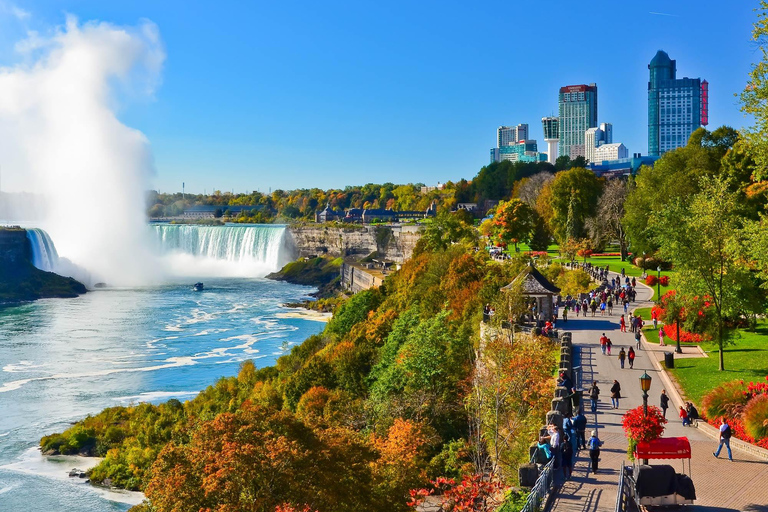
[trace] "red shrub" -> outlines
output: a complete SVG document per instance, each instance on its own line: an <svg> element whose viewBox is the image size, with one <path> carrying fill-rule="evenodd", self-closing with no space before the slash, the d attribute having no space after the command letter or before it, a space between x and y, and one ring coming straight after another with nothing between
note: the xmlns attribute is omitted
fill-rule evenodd
<svg viewBox="0 0 768 512"><path fill-rule="evenodd" d="M660 277L659 281L662 287L663 286L668 286L669 284L669 276L665 275Z"/></svg>
<svg viewBox="0 0 768 512"><path fill-rule="evenodd" d="M657 276L652 275L648 275L645 280L645 284L649 286L654 286L657 284L658 280Z"/></svg>

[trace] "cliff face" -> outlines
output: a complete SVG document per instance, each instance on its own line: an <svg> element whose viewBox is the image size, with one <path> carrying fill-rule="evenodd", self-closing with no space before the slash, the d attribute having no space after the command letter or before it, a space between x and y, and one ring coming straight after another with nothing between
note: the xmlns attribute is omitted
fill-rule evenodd
<svg viewBox="0 0 768 512"><path fill-rule="evenodd" d="M365 256L375 251L383 258L402 263L411 257L414 248L420 237L419 227L411 225L399 226L326 226L321 224L310 226L289 227L289 243L300 257L308 257L325 254L335 257L353 255Z"/></svg>
<svg viewBox="0 0 768 512"><path fill-rule="evenodd" d="M31 249L27 239L25 230L17 228L0 228L0 267L13 266L19 265L26 261L31 261Z"/></svg>
<svg viewBox="0 0 768 512"><path fill-rule="evenodd" d="M75 297L86 292L85 286L74 279L43 271L34 267L31 261L32 249L26 235L26 231L18 228L0 228L0 302L13 302L34 300L40 298Z"/></svg>

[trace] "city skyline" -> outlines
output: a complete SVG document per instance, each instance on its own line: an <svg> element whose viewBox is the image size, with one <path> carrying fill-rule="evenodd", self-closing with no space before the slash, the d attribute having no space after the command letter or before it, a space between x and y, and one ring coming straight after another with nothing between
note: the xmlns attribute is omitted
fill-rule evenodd
<svg viewBox="0 0 768 512"><path fill-rule="evenodd" d="M558 115L557 90L564 85L597 83L599 90L599 121L614 124L613 139L624 143L632 153L648 154L647 98L648 62L662 49L680 63L679 75L708 78L710 90L709 129L725 124L740 128L750 123L739 111L735 95L744 87L751 62L757 59L749 40L755 1L718 10L714 2L681 2L671 6L656 2L640 6L619 5L607 10L571 11L563 1L550 6L526 6L525 10L497 1L475 6L435 4L348 5L244 6L236 2L220 2L215 8L199 3L137 1L125 6L88 0L9 2L0 1L0 68L27 63L30 58L14 50L34 42L33 33L45 35L63 25L65 13L77 16L82 24L94 20L135 28L144 18L156 25L166 56L159 83L150 99L124 90L117 99L119 120L143 133L150 142L156 169L151 185L160 191L178 191L184 181L190 194L216 189L242 191L313 187L328 188L371 182L422 182L428 184L473 177L488 161L487 150L495 143L493 131L501 125L529 124L529 138L538 141L540 152L546 148L540 122L543 116ZM569 45L568 27L614 27L616 40L578 58L563 52L546 58L541 33L549 28L563 34L548 44ZM517 53L498 53L511 29L534 50L533 58ZM4 186L12 190L11 169L4 165ZM511 25L507 21L522 14L528 22Z"/></svg>

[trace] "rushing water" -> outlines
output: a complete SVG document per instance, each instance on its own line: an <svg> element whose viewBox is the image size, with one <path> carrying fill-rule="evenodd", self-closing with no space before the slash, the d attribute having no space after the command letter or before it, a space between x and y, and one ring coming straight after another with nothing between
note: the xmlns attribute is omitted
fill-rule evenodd
<svg viewBox="0 0 768 512"><path fill-rule="evenodd" d="M66 475L74 467L84 469L82 461L67 460L59 462L47 460L35 449L41 436L63 430L73 422L109 406L149 401L156 403L174 397L185 401L222 376L236 375L240 362L252 358L259 367L270 365L289 348L322 329L323 323L282 316L289 311L280 304L301 299L312 289L258 278L212 278L196 275L206 283L204 292L192 292L190 283L138 288L96 290L78 298L42 300L27 304L0 308L0 512L126 511L137 495L107 493ZM203 259L231 265L260 261L266 272L279 265L281 232L276 228L251 229L251 234L265 233L269 236L250 238L246 227L237 232L199 232L196 244L185 242L195 235L169 226L155 229L168 254L183 255L198 265ZM46 238L36 232L37 240ZM240 243L230 251L227 246Z"/></svg>

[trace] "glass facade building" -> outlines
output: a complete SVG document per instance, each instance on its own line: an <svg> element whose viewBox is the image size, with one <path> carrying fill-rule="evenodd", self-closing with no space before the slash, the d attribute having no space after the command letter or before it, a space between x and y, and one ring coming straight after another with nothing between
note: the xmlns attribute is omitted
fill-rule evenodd
<svg viewBox="0 0 768 512"><path fill-rule="evenodd" d="M559 93L559 156L570 156L572 146L583 146L585 133L588 128L597 127L598 107L597 87L595 83L588 85L573 85L560 88Z"/></svg>
<svg viewBox="0 0 768 512"><path fill-rule="evenodd" d="M667 152L686 145L691 133L700 127L708 125L708 82L699 78L676 78L676 61L670 59L666 52L659 50L648 66L650 76L648 84L648 153L652 156L659 156Z"/></svg>
<svg viewBox="0 0 768 512"><path fill-rule="evenodd" d="M499 148L530 139L529 138L529 129L528 124L519 124L516 126L500 126L497 130L497 146Z"/></svg>

